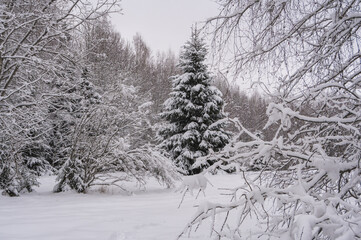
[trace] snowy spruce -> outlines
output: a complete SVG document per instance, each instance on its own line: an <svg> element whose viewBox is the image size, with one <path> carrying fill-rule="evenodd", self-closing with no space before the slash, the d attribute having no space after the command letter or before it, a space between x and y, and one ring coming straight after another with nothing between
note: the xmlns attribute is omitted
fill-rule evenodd
<svg viewBox="0 0 361 240"><path fill-rule="evenodd" d="M223 104L222 94L212 83L212 79L209 74L205 61L207 53L206 46L197 29L193 29L190 40L184 45L180 57L179 67L182 73L173 77L172 91L169 98L164 102L164 110L161 115L165 120L169 123L158 132L162 139L161 147L168 152L175 163L180 168L187 174L192 174L199 173L201 169L209 166L213 162L206 162L200 166L194 167L197 158L204 156L214 151L216 152L222 149L229 141L230 133L225 130L226 120L223 111Z"/></svg>

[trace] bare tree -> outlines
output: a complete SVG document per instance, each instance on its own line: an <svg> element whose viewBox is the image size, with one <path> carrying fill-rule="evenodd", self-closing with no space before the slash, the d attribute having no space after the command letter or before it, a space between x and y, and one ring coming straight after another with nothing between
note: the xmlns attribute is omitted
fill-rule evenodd
<svg viewBox="0 0 361 240"><path fill-rule="evenodd" d="M130 72L134 64L135 55L131 46L128 42L121 37L120 33L115 30L107 16L103 16L102 18L84 24L81 30L82 41L79 41L80 46L83 57L93 83L98 86L104 91L111 89L114 84L118 83L122 76Z"/></svg>
<svg viewBox="0 0 361 240"><path fill-rule="evenodd" d="M252 140L248 142L239 142L236 138L226 150L221 153L203 160L220 159L213 167L236 166L242 171L248 162L261 161L274 170L254 174L244 173L244 185L230 190L234 200L229 204L212 204L202 205L194 218L184 231L208 218L223 217L224 221L219 225L213 225L213 232L218 238L241 239L249 237L266 236L272 239L361 239L360 185L361 175L360 165L361 153L361 111L360 86L361 68L360 32L361 22L360 0L337 1L325 0L258 1L248 0L240 1L228 0L219 1L222 8L220 14L208 21L209 26L214 25L214 43L221 54L231 48L234 55L231 67L238 75L247 76L252 75L270 78L277 87L274 91L268 86L274 100L267 108L268 122L264 128L276 125L278 129L271 140L266 141L250 131L235 119L234 123L240 128L240 134L247 134ZM241 228L254 215L260 224L250 233ZM234 224L230 223L229 217L234 212L238 213Z"/></svg>

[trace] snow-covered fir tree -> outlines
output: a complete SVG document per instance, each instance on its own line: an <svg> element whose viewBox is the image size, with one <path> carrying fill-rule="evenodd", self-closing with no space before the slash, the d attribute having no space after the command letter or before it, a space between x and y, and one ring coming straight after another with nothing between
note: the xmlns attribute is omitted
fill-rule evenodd
<svg viewBox="0 0 361 240"><path fill-rule="evenodd" d="M221 93L216 87L211 85L211 79L207 70L207 66L204 62L207 54L207 49L203 40L198 32L195 28L192 32L190 40L184 45L180 56L179 66L182 73L173 77L172 90L169 97L164 104L164 110L161 115L168 123L160 130L159 134L162 140L161 147L170 153L169 154L178 167L182 169L187 174L194 174L199 173L204 166L192 167L198 157L205 156L211 151L220 151L229 141L229 134L224 128L226 121L224 120L225 116L222 110L224 104ZM206 165L212 164L209 161Z"/></svg>

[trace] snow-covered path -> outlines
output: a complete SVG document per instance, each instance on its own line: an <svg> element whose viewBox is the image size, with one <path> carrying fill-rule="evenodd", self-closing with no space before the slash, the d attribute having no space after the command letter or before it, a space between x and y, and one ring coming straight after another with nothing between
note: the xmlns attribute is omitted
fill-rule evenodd
<svg viewBox="0 0 361 240"><path fill-rule="evenodd" d="M204 198L201 194L198 200L188 194L180 209L177 208L181 198L181 193L175 193L173 189L166 189L153 181L148 184L146 191L136 191L131 197L116 190L110 190L104 193L97 191L86 194L79 194L68 192L55 194L50 192L55 182L53 177L46 177L41 179L41 186L33 193L23 195L17 198L12 198L0 196L0 240L117 240L167 240L176 238L196 211L194 207L199 200L203 202ZM207 176L216 187L223 187L227 184L239 184L240 176L234 175ZM208 186L206 190L207 199L219 201L228 200L230 197L220 196L216 188ZM209 239L209 228L205 227L191 235L191 239Z"/></svg>

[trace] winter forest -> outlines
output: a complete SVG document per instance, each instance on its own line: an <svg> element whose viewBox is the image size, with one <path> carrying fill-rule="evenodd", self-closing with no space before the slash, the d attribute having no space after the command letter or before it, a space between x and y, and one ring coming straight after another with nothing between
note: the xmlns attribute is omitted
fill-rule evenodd
<svg viewBox="0 0 361 240"><path fill-rule="evenodd" d="M75 239L113 240L224 239L342 240L361 239L361 0L217 0L218 14L189 27L189 37L179 51L155 52L139 33L131 39L124 38L111 21L112 14L127 12L120 0L0 0L0 239L8 240ZM239 82L252 82L252 90L242 88Z"/></svg>

